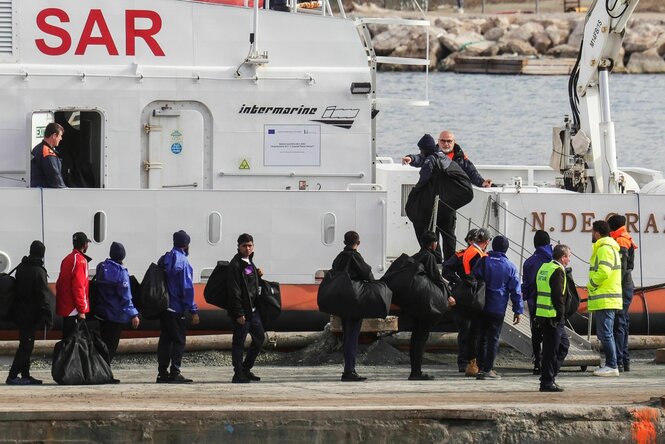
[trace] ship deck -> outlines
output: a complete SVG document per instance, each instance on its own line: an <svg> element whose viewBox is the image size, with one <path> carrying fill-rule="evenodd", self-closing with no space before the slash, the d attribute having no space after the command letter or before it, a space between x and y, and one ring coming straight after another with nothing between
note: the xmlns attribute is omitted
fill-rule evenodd
<svg viewBox="0 0 665 444"><path fill-rule="evenodd" d="M339 366L256 366L255 373L263 378L261 382L246 384L230 384L231 370L228 366L196 366L183 368L183 373L196 383L184 385L155 384L155 365L132 366L114 371L121 384L100 386L57 386L51 380L49 370L33 370L33 375L46 381L44 386L0 386L0 427L5 441L90 442L220 442L226 438L236 442L254 441L277 442L488 442L665 442L665 417L662 406L665 389L665 372L650 359L633 361L632 371L617 378L601 378L566 367L556 381L566 390L562 393L539 393L538 379L526 368L498 368L504 379L493 381L478 381L457 372L455 366L429 365L425 370L437 380L425 382L407 381L408 366L361 366L358 371L370 379L361 383L341 383Z"/></svg>

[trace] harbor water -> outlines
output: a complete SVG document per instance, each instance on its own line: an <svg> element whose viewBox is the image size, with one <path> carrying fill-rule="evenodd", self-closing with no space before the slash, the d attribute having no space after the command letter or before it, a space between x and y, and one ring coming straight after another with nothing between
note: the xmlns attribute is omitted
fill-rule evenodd
<svg viewBox="0 0 665 444"><path fill-rule="evenodd" d="M426 107L395 105L381 105L377 120L377 154L398 159L405 154L417 151L416 143L424 132L436 137L441 130L450 128L455 134L458 142L476 164L548 165L551 149L552 127L562 125L564 115L570 113L567 89L568 76L508 76L441 73L430 73L428 85L430 106ZM662 128L665 121L665 77L660 75L617 75L610 76L610 92L612 119L615 123L616 141L619 165L645 167L665 171L665 158L662 154L665 146L662 135ZM421 73L390 73L378 73L377 92L379 97L398 97L419 100L425 98L425 75Z"/></svg>

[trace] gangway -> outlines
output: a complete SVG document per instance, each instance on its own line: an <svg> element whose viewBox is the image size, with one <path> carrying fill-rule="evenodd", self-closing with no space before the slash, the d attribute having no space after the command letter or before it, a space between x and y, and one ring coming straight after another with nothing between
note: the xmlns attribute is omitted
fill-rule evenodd
<svg viewBox="0 0 665 444"><path fill-rule="evenodd" d="M525 306L525 311L519 324L513 326L513 318L512 303L510 302L504 318L504 324L499 338L518 351L526 356L532 356L531 334L529 322L529 318L528 307ZM600 354L592 350L590 342L583 338L570 328L566 327L565 329L570 341L570 347L568 353L563 365L569 367L578 366L585 372L588 366L600 366Z"/></svg>

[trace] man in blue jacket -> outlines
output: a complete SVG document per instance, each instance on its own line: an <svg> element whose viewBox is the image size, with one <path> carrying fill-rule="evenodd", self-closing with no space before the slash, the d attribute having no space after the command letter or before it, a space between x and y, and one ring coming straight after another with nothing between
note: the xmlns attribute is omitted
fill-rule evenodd
<svg viewBox="0 0 665 444"><path fill-rule="evenodd" d="M513 323L518 324L523 310L521 289L516 266L510 262L506 255L509 245L508 239L502 236L496 236L492 242L492 249L487 256L476 263L473 271L474 275L485 281L485 306L481 317L480 336L478 350L478 360L479 372L476 378L481 380L488 379L498 379L502 378L493 369L494 361L498 352L500 335L509 298L511 299L514 314Z"/></svg>
<svg viewBox="0 0 665 444"><path fill-rule="evenodd" d="M51 122L46 126L43 140L31 150L32 157L31 162L31 187L54 188L66 188L62 175L62 163L55 149L59 144L62 139L64 131L63 127L57 123Z"/></svg>
<svg viewBox="0 0 665 444"><path fill-rule="evenodd" d="M529 315L531 332L533 371L533 375L540 375L541 369L541 347L543 339L543 335L540 323L536 321L536 279L538 271L543 264L551 262L553 249L550 243L550 236L545 230L537 230L534 236L534 242L535 252L523 263L522 286L523 299L528 303Z"/></svg>
<svg viewBox="0 0 665 444"><path fill-rule="evenodd" d="M192 324L196 326L199 322L198 308L194 301L193 270L187 258L189 252L190 236L183 230L173 233L173 249L160 258L159 265L163 267L165 271L169 297L169 307L160 315L160 324L161 332L158 344L158 372L157 383L192 383L191 379L185 378L181 373L180 369L186 341L186 329L185 312L189 311L192 315Z"/></svg>
<svg viewBox="0 0 665 444"><path fill-rule="evenodd" d="M112 361L117 349L123 328L127 323L131 322L132 328L137 329L140 323L137 309L133 306L128 269L122 265L126 254L124 246L118 242L113 242L110 247L109 258L97 265L96 270L97 299L95 306L95 317L100 320L100 335L107 347L109 354L109 363Z"/></svg>

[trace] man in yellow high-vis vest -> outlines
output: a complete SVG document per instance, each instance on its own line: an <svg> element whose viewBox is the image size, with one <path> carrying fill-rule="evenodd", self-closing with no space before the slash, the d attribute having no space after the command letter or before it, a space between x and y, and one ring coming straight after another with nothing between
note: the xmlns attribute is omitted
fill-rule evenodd
<svg viewBox="0 0 665 444"><path fill-rule="evenodd" d="M616 311L622 309L622 297L620 248L616 241L610 237L610 228L607 222L599 219L592 224L592 233L593 245L590 263L588 288L588 309L595 319L596 333L605 353L605 365L594 371L594 376L619 376L613 330Z"/></svg>
<svg viewBox="0 0 665 444"><path fill-rule="evenodd" d="M570 343L565 331L565 321L567 288L566 269L570 262L570 247L561 244L555 246L553 250L553 260L542 264L537 273L535 281L536 287L535 315L543 336L542 362L540 382L540 392L562 392L563 388L556 384L555 379L568 353Z"/></svg>

